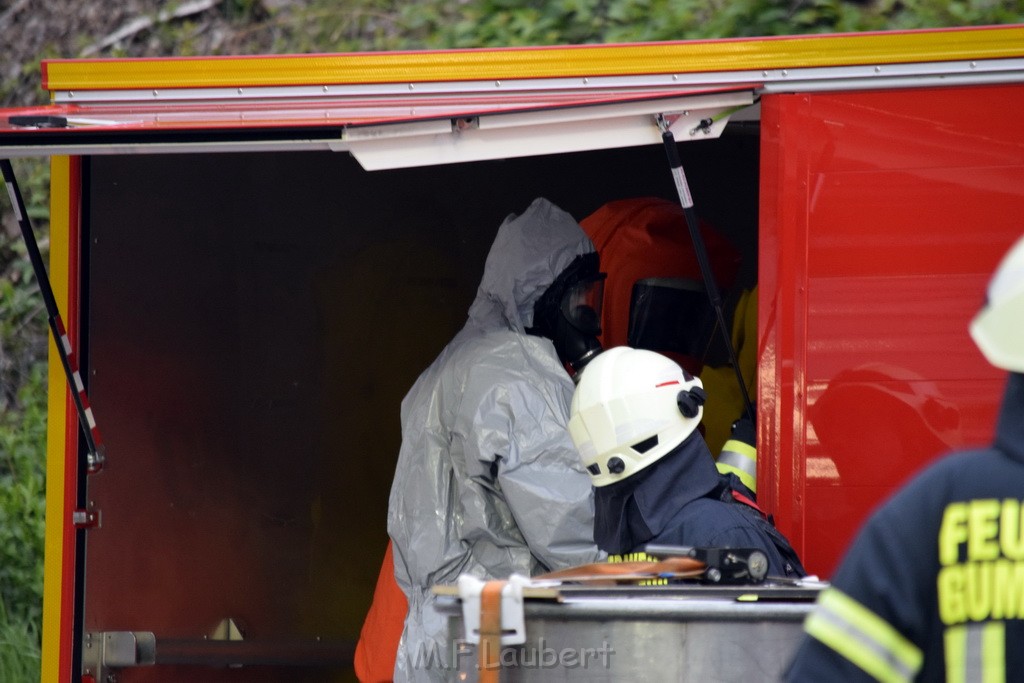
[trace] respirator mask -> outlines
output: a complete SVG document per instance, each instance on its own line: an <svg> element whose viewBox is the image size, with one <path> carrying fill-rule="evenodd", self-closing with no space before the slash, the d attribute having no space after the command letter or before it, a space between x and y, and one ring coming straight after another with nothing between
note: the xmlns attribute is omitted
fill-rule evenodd
<svg viewBox="0 0 1024 683"><path fill-rule="evenodd" d="M601 316L605 273L599 272L599 258L596 251L576 257L554 281L535 304L533 326L526 332L551 339L559 357L577 375L588 362L601 352L602 348L597 338L601 333Z"/></svg>

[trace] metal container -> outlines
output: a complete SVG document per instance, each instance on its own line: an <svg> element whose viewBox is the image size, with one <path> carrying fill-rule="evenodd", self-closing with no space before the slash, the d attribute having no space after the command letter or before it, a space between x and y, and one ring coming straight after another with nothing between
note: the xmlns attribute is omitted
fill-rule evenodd
<svg viewBox="0 0 1024 683"><path fill-rule="evenodd" d="M558 600L525 600L526 644L503 647L501 681L770 681L779 680L802 638L802 622L811 609L818 589L780 587L755 590L702 587L647 587L574 590L563 589ZM455 597L441 600L438 609L449 616L451 680L477 681L477 648L465 640L461 604Z"/></svg>

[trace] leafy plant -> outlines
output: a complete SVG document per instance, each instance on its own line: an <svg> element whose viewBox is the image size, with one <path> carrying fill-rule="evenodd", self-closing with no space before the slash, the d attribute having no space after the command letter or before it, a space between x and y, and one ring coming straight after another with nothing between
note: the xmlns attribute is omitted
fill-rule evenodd
<svg viewBox="0 0 1024 683"><path fill-rule="evenodd" d="M44 308L25 248L12 212L6 191L0 204L0 305L0 681L38 681L40 661L39 635L42 610L43 545L45 514L46 360L47 326ZM48 217L48 166L42 160L17 165L28 216L35 222L42 252L47 251Z"/></svg>
<svg viewBox="0 0 1024 683"><path fill-rule="evenodd" d="M38 681L40 662L39 632L42 612L43 544L45 517L45 465L42 453L45 442L46 408L46 365L40 362L32 364L16 398L19 409L0 412L0 681Z"/></svg>
<svg viewBox="0 0 1024 683"><path fill-rule="evenodd" d="M40 641L38 627L38 622L12 618L0 603L0 680L11 683L33 683L40 679L41 660Z"/></svg>
<svg viewBox="0 0 1024 683"><path fill-rule="evenodd" d="M20 389L18 395L19 411L5 411L0 417L0 608L10 620L37 623L41 617L43 536L45 513L45 463L42 452L45 441L46 407L46 367L38 363L31 367L27 380Z"/></svg>

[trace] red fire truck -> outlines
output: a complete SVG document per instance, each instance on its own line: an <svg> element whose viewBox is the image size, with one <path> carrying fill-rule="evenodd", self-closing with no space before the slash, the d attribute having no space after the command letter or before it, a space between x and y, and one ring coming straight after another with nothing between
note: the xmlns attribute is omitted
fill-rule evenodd
<svg viewBox="0 0 1024 683"><path fill-rule="evenodd" d="M965 331L997 261L1024 226L1024 26L665 43L394 53L44 61L42 70L49 106L0 111L0 160L47 155L52 168L49 278L104 449L104 463L95 457L55 345L50 352L43 681L283 680L344 680L384 550L386 502L399 444L398 407L404 392L463 322L495 230L505 216L543 195L581 219L614 198L677 195L663 150L659 119L674 133L698 214L710 218L743 255L737 286L758 289L756 392L759 500L800 553L809 571L827 580L859 525L874 506L915 471L947 449L989 441L1004 378L983 361Z"/></svg>

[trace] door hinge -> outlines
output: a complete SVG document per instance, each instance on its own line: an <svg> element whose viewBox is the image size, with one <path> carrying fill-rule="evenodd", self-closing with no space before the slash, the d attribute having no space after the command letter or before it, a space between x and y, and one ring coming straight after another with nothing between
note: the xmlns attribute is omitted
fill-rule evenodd
<svg viewBox="0 0 1024 683"><path fill-rule="evenodd" d="M73 526L77 529L88 529L100 526L100 512L95 510L77 509L73 511L72 518Z"/></svg>

